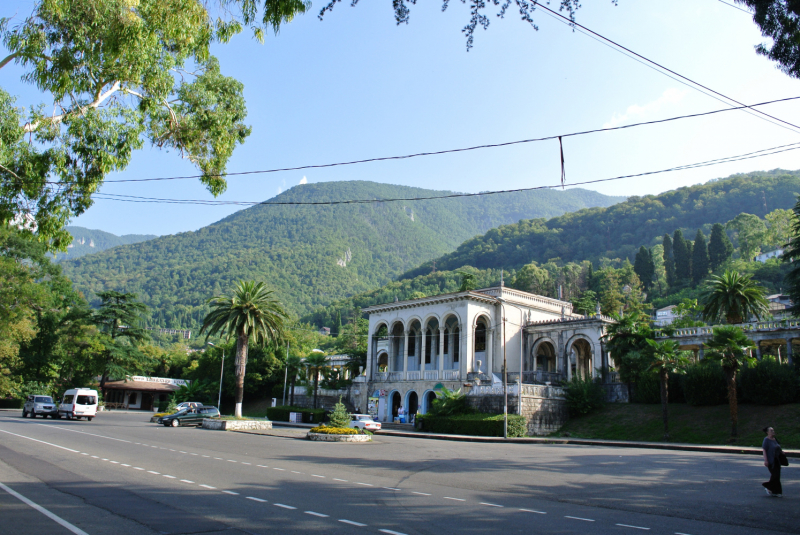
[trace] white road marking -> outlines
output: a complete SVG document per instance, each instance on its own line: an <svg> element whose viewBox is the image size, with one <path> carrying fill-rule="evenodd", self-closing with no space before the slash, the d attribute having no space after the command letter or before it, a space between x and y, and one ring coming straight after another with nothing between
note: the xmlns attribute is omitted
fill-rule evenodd
<svg viewBox="0 0 800 535"><path fill-rule="evenodd" d="M149 445L146 444L140 444L146 447Z"/></svg>
<svg viewBox="0 0 800 535"><path fill-rule="evenodd" d="M190 453L190 455L198 456L197 455L199 454L195 453Z"/></svg>
<svg viewBox="0 0 800 535"><path fill-rule="evenodd" d="M312 477L323 478L325 478L325 476L312 474Z"/></svg>
<svg viewBox="0 0 800 535"><path fill-rule="evenodd" d="M618 522L617 526L630 528L634 529L645 530L650 530L650 528L646 527L634 526L632 525L620 524Z"/></svg>
<svg viewBox="0 0 800 535"><path fill-rule="evenodd" d="M380 532L385 533L391 535L406 535L406 534L390 530L386 529L379 529Z"/></svg>
<svg viewBox="0 0 800 535"><path fill-rule="evenodd" d="M690 535L688 534L678 532L675 532L675 535Z"/></svg>
<svg viewBox="0 0 800 535"><path fill-rule="evenodd" d="M590 522L594 522L596 520L584 518L571 516L566 516L565 514L565 518L575 519L578 520Z"/></svg>
<svg viewBox="0 0 800 535"><path fill-rule="evenodd" d="M224 459L220 458L214 457L215 460L222 460Z"/></svg>
<svg viewBox="0 0 800 535"><path fill-rule="evenodd" d="M99 459L99 457L97 456L91 456L92 458Z"/></svg>
<svg viewBox="0 0 800 535"><path fill-rule="evenodd" d="M274 503L275 506L291 510L295 510L298 508L291 506L287 505L278 503Z"/></svg>
<svg viewBox="0 0 800 535"><path fill-rule="evenodd" d="M206 458L210 458L210 456L206 455L202 455L202 457Z"/></svg>
<svg viewBox="0 0 800 535"><path fill-rule="evenodd" d="M397 488L387 487L382 487L383 489L396 491L400 491L402 489Z"/></svg>
<svg viewBox="0 0 800 535"><path fill-rule="evenodd" d="M111 437L97 434L80 431L64 427L58 425L48 424L36 424L39 425L47 425L47 427L71 432L93 436L107 439L117 441L128 443L131 443L131 441Z"/></svg>
<svg viewBox="0 0 800 535"><path fill-rule="evenodd" d="M264 468L268 468L268 466L262 465L256 465L256 466Z"/></svg>
<svg viewBox="0 0 800 535"><path fill-rule="evenodd" d="M305 514L307 514L318 517L325 518L329 517L329 515L327 515L319 513L312 511L305 511Z"/></svg>
<svg viewBox="0 0 800 535"><path fill-rule="evenodd" d="M104 458L100 460L104 461L108 461L110 459Z"/></svg>
<svg viewBox="0 0 800 535"><path fill-rule="evenodd" d="M463 502L467 500L463 499L462 499L450 497L445 496L444 499L455 500L455 501L459 501Z"/></svg>
<svg viewBox="0 0 800 535"><path fill-rule="evenodd" d="M412 491L413 494L421 495L426 496L431 496L431 494L427 493Z"/></svg>
<svg viewBox="0 0 800 535"><path fill-rule="evenodd" d="M226 461L235 463L238 462L234 460L230 460L230 459Z"/></svg>
<svg viewBox="0 0 800 535"><path fill-rule="evenodd" d="M154 471L146 471L149 473L156 475L162 475L158 472Z"/></svg>
<svg viewBox="0 0 800 535"><path fill-rule="evenodd" d="M344 523L360 527L366 527L367 525L365 524L352 521L344 519L340 519L337 521Z"/></svg>
<svg viewBox="0 0 800 535"><path fill-rule="evenodd" d="M357 482L356 483L357 485L368 486L372 487L373 486L375 485L365 483Z"/></svg>
<svg viewBox="0 0 800 535"><path fill-rule="evenodd" d="M548 514L545 512L535 510L525 509L524 509L520 508L519 511L532 513L539 514Z"/></svg>
<svg viewBox="0 0 800 535"><path fill-rule="evenodd" d="M204 488L211 489L216 489L216 487L210 486L209 485L201 484L200 486Z"/></svg>
<svg viewBox="0 0 800 535"><path fill-rule="evenodd" d="M295 471L291 471L292 473L299 474L304 474L301 472Z"/></svg>
<svg viewBox="0 0 800 535"><path fill-rule="evenodd" d="M164 474L163 477L172 479L176 479L176 476L168 475Z"/></svg>
<svg viewBox="0 0 800 535"><path fill-rule="evenodd" d="M30 500L2 483L0 483L0 487L9 494L15 497L27 505L31 507L67 529L77 535L88 535L87 533L41 506Z"/></svg>
<svg viewBox="0 0 800 535"><path fill-rule="evenodd" d="M120 464L119 462L115 461L110 461L111 464Z"/></svg>
<svg viewBox="0 0 800 535"><path fill-rule="evenodd" d="M179 450L179 454L180 453L186 454L188 452L182 451Z"/></svg>
<svg viewBox="0 0 800 535"><path fill-rule="evenodd" d="M265 503L268 501L266 500L255 497L254 497L249 496L245 498L247 499L263 503Z"/></svg>
<svg viewBox="0 0 800 535"><path fill-rule="evenodd" d="M348 480L341 479L337 478L332 478L336 481L344 482L348 482Z"/></svg>
<svg viewBox="0 0 800 535"><path fill-rule="evenodd" d="M275 467L272 469L280 471L285 471L285 469L279 468L275 468Z"/></svg>
<svg viewBox="0 0 800 535"><path fill-rule="evenodd" d="M138 470L142 470L142 471L146 469L139 467L134 467L134 469Z"/></svg>
<svg viewBox="0 0 800 535"><path fill-rule="evenodd" d="M241 462L241 464L246 465L251 465L251 463L245 462Z"/></svg>
<svg viewBox="0 0 800 535"><path fill-rule="evenodd" d="M81 455L87 455L87 456L90 454L82 452L81 451Z"/></svg>
<svg viewBox="0 0 800 535"><path fill-rule="evenodd" d="M171 449L169 451L175 452L177 450Z"/></svg>
<svg viewBox="0 0 800 535"><path fill-rule="evenodd" d="M224 490L221 492L231 495L239 495L239 493L231 491L225 490Z"/></svg>
<svg viewBox="0 0 800 535"><path fill-rule="evenodd" d="M479 502L479 504L494 507L501 508L505 507L503 505L495 504L484 502Z"/></svg>
<svg viewBox="0 0 800 535"><path fill-rule="evenodd" d="M189 484L194 484L194 482L189 480L182 479L179 481Z"/></svg>
<svg viewBox="0 0 800 535"><path fill-rule="evenodd" d="M135 442L134 443L134 444L139 445L141 445L141 443Z"/></svg>
<svg viewBox="0 0 800 535"><path fill-rule="evenodd" d="M128 467L132 466L128 464L123 464L125 463L121 464L121 466Z"/></svg>
<svg viewBox="0 0 800 535"><path fill-rule="evenodd" d="M150 446L153 448L158 448L158 446Z"/></svg>

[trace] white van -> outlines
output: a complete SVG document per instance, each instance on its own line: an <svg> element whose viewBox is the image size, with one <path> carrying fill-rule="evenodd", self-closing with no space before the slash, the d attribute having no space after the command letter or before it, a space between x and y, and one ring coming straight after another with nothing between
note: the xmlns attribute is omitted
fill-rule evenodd
<svg viewBox="0 0 800 535"><path fill-rule="evenodd" d="M65 392L63 399L58 409L59 417L73 418L79 419L85 416L89 422L96 415L98 403L98 394L96 390L84 389L70 389Z"/></svg>

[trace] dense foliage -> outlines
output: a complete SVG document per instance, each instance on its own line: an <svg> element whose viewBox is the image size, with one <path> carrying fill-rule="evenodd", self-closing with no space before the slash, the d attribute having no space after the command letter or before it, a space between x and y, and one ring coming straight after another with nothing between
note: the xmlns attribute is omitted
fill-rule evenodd
<svg viewBox="0 0 800 535"><path fill-rule="evenodd" d="M585 415L595 411L603 407L605 403L605 391L599 383L590 379L585 379L575 376L565 386L567 408L569 413L570 417L577 417Z"/></svg>
<svg viewBox="0 0 800 535"><path fill-rule="evenodd" d="M422 415L419 418L423 431L437 433L456 434L478 436L502 437L504 432L504 414L495 415L481 413L446 416ZM508 414L507 434L508 438L525 436L527 432L527 424L524 416L515 414Z"/></svg>
<svg viewBox="0 0 800 535"><path fill-rule="evenodd" d="M119 236L103 231L74 226L68 226L64 229L67 230L72 238L72 242L67 248L66 253L54 253L55 261L60 262L69 259L78 258L85 255L99 252L120 245L124 245L136 243L156 238L156 235L146 235L132 234Z"/></svg>

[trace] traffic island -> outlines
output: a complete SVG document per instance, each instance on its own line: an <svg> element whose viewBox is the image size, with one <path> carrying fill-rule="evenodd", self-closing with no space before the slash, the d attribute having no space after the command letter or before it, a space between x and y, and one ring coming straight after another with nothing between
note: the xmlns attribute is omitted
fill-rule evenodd
<svg viewBox="0 0 800 535"><path fill-rule="evenodd" d="M267 430L272 429L272 422L268 420L230 419L203 419L202 428L206 429L228 431L255 430Z"/></svg>
<svg viewBox="0 0 800 535"><path fill-rule="evenodd" d="M350 428L341 428L321 426L310 429L307 435L308 439L314 441L337 442L367 442L371 441L371 434L364 433L360 433L358 429Z"/></svg>

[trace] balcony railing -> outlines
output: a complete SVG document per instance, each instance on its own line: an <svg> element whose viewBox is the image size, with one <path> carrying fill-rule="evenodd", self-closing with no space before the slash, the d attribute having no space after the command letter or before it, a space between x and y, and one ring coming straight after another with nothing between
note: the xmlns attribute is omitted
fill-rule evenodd
<svg viewBox="0 0 800 535"><path fill-rule="evenodd" d="M523 372L523 383L532 384L544 384L548 383L555 384L566 381L566 376L563 374L555 372L548 372L541 370L534 371L527 371Z"/></svg>
<svg viewBox="0 0 800 535"><path fill-rule="evenodd" d="M455 381L459 380L460 372L459 370L444 370L442 380L446 380Z"/></svg>
<svg viewBox="0 0 800 535"><path fill-rule="evenodd" d="M406 379L410 381L417 381L421 380L421 376L422 372L420 371L409 371L408 370Z"/></svg>
<svg viewBox="0 0 800 535"><path fill-rule="evenodd" d="M438 380L438 370L430 370L428 371L424 371L424 379L427 380L431 381Z"/></svg>

